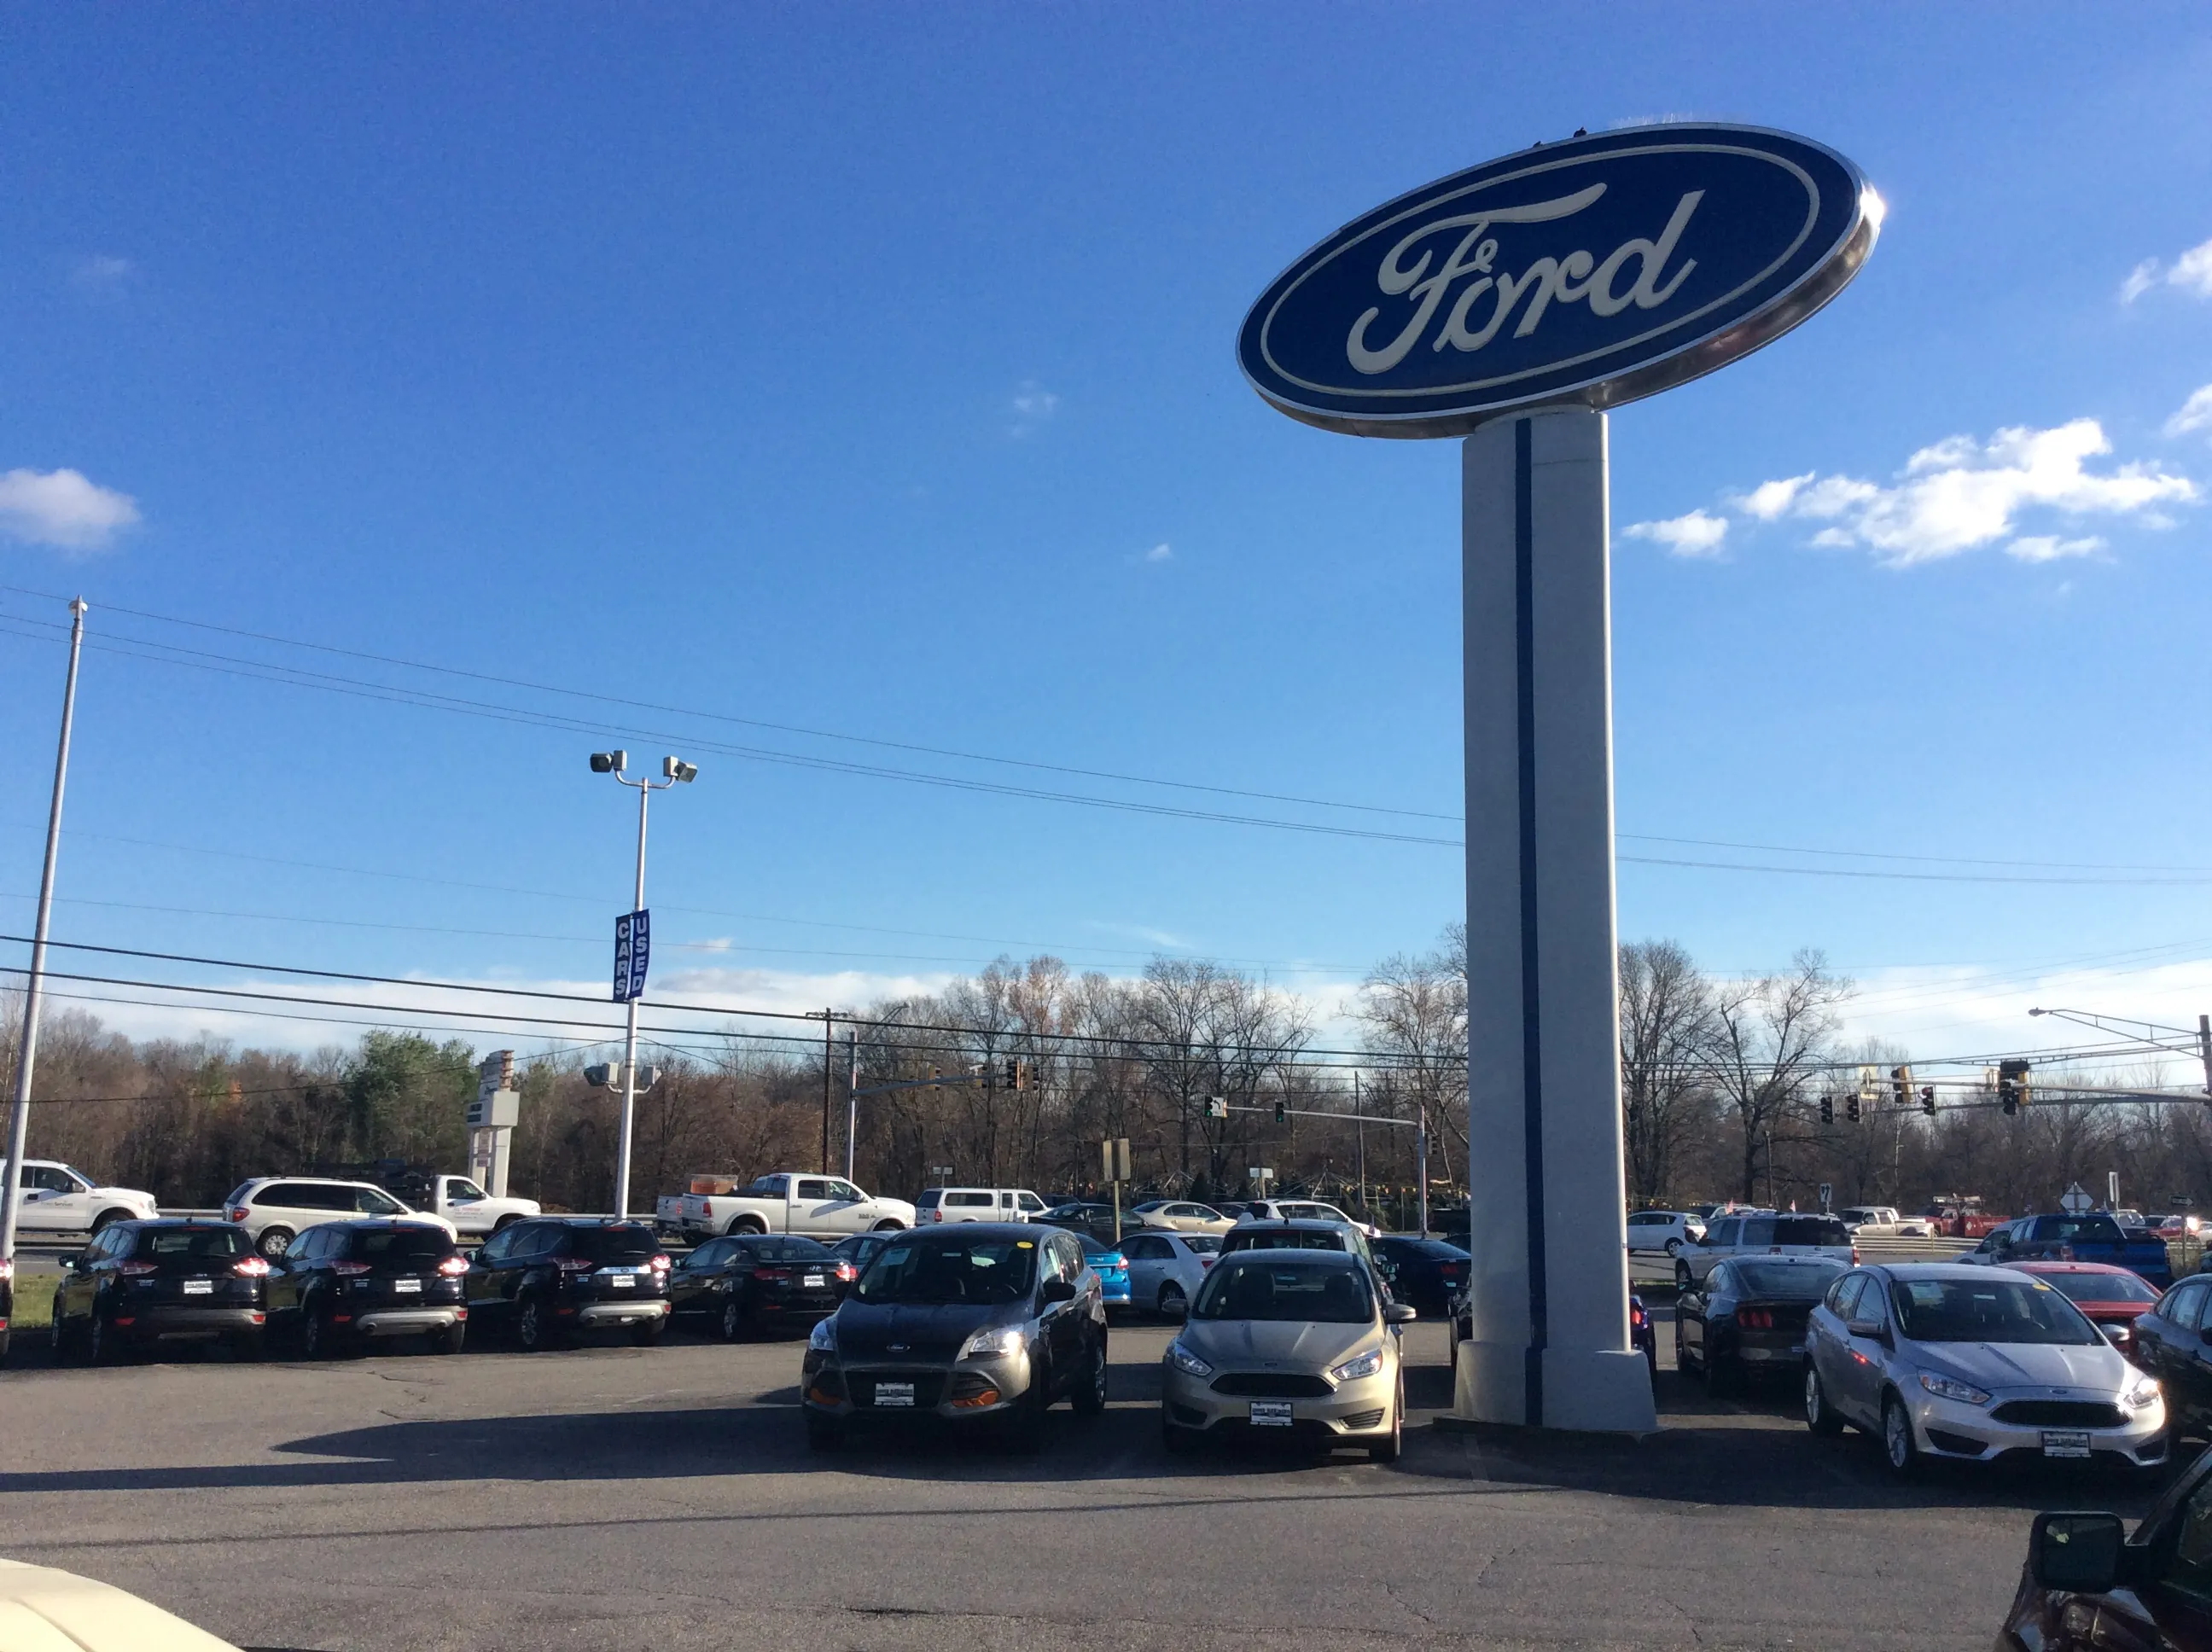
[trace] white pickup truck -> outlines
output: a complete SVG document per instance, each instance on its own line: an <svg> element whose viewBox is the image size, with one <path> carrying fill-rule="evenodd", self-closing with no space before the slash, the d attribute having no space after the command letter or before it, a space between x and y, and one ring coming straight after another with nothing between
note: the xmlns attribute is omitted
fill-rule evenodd
<svg viewBox="0 0 2212 1652"><path fill-rule="evenodd" d="M153 1218L158 1214L153 1194L143 1191L99 1185L86 1175L58 1161L25 1160L21 1170L18 1230L27 1238L68 1233L97 1233L114 1220Z"/></svg>
<svg viewBox="0 0 2212 1652"><path fill-rule="evenodd" d="M675 1202L674 1224L692 1239L735 1233L787 1233L823 1239L837 1239L860 1231L902 1230L915 1225L915 1208L906 1201L873 1198L841 1179L801 1173L776 1173L758 1177L748 1186L727 1193L686 1193Z"/></svg>
<svg viewBox="0 0 2212 1652"><path fill-rule="evenodd" d="M1896 1207L1877 1206L1849 1207L1838 1212L1839 1218L1856 1237L1925 1237L1933 1235L1934 1224L1926 1218L1903 1217Z"/></svg>
<svg viewBox="0 0 2212 1652"><path fill-rule="evenodd" d="M418 1190L421 1196L407 1200L418 1211L440 1216L452 1223L459 1236L468 1240L487 1236L518 1220L542 1214L540 1202L528 1199L491 1196L469 1177L457 1175L437 1175L428 1177L426 1186Z"/></svg>

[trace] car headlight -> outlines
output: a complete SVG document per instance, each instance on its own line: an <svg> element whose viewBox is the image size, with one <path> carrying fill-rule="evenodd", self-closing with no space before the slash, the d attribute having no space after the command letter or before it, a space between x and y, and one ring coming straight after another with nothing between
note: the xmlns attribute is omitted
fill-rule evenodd
<svg viewBox="0 0 2212 1652"><path fill-rule="evenodd" d="M835 1352L836 1346L834 1316L817 1321L810 1333L808 1346L811 1350L824 1352Z"/></svg>
<svg viewBox="0 0 2212 1652"><path fill-rule="evenodd" d="M1202 1378L1212 1376L1214 1368L1207 1362L1198 1357L1178 1340L1170 1344L1165 1355L1168 1363L1184 1374L1194 1377Z"/></svg>
<svg viewBox="0 0 2212 1652"><path fill-rule="evenodd" d="M986 1327L973 1333L961 1349L959 1357L1010 1357L1023 1352L1025 1339L1018 1326Z"/></svg>
<svg viewBox="0 0 2212 1652"><path fill-rule="evenodd" d="M1328 1375L1340 1382L1347 1382L1375 1376L1381 1370L1383 1361L1382 1351L1377 1347L1330 1369Z"/></svg>
<svg viewBox="0 0 2212 1652"><path fill-rule="evenodd" d="M1988 1393L1969 1383L1949 1376L1924 1373L1919 1378L1924 1390L1936 1396L1975 1406L1987 1405L1992 1398Z"/></svg>
<svg viewBox="0 0 2212 1652"><path fill-rule="evenodd" d="M2147 1408L2160 1397L2160 1386L2155 1379L2146 1376L2139 1378L2122 1396L2122 1403L2131 1409L2140 1410Z"/></svg>

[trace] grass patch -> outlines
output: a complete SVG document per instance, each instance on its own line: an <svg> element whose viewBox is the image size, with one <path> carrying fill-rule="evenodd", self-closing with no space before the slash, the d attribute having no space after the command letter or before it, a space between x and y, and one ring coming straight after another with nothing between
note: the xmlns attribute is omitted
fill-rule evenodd
<svg viewBox="0 0 2212 1652"><path fill-rule="evenodd" d="M40 1278L27 1285L19 1278L10 1319L10 1339L20 1339L34 1333L46 1333L51 1325L53 1292L51 1279Z"/></svg>

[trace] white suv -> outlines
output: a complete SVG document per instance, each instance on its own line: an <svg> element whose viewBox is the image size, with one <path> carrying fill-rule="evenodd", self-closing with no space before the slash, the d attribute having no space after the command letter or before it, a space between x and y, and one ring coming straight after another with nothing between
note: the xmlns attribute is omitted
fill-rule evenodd
<svg viewBox="0 0 2212 1652"><path fill-rule="evenodd" d="M115 1221L129 1219L153 1220L158 1214L153 1194L143 1191L103 1186L67 1164L52 1161L26 1160L21 1168L18 1228L25 1235L47 1236L62 1233L98 1233Z"/></svg>
<svg viewBox="0 0 2212 1652"><path fill-rule="evenodd" d="M1024 1222L1035 1219L1047 1209L1045 1203L1036 1193L1024 1188L944 1187L924 1189L915 1202L915 1224L973 1222Z"/></svg>
<svg viewBox="0 0 2212 1652"><path fill-rule="evenodd" d="M1705 1236L1695 1243L1684 1245L1674 1257L1677 1289L1686 1290L1703 1284L1711 1269L1722 1261L1740 1256L1820 1256L1850 1266L1858 1260L1849 1230L1839 1218L1821 1214L1741 1210L1726 1214L1717 1213L1709 1221Z"/></svg>
<svg viewBox="0 0 2212 1652"><path fill-rule="evenodd" d="M1370 1239L1382 1236L1382 1230L1375 1225L1358 1220L1332 1204L1316 1200L1296 1199L1263 1199L1249 1201L1247 1213L1240 1221L1321 1221L1353 1228Z"/></svg>
<svg viewBox="0 0 2212 1652"><path fill-rule="evenodd" d="M1628 1213L1626 1220L1626 1247L1629 1252L1662 1252L1671 1256L1705 1236L1705 1224L1692 1213L1668 1211L1639 1211Z"/></svg>
<svg viewBox="0 0 2212 1652"><path fill-rule="evenodd" d="M368 1217L403 1217L438 1227L458 1240L455 1225L442 1216L416 1212L381 1188L367 1182L302 1176L254 1178L239 1187L224 1202L228 1220L246 1227L263 1256L281 1257L301 1230L319 1224Z"/></svg>

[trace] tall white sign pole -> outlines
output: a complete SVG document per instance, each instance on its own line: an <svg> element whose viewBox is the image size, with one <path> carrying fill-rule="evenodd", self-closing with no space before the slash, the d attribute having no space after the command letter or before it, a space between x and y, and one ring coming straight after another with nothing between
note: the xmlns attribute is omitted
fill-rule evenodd
<svg viewBox="0 0 2212 1652"><path fill-rule="evenodd" d="M1573 1430L1646 1432L1657 1425L1648 1370L1629 1334L1618 1058L1606 416L1578 409L1498 418L1465 440L1462 457L1468 897L1469 1114L1473 1340L1460 1345L1455 1412L1463 1418Z"/></svg>
<svg viewBox="0 0 2212 1652"><path fill-rule="evenodd" d="M39 1033L49 929L84 620L88 606L80 596L70 604L73 620L56 766L21 1033L19 1043L4 1163L4 1181L0 1181L0 1258L13 1258L21 1193L21 1185Z"/></svg>

